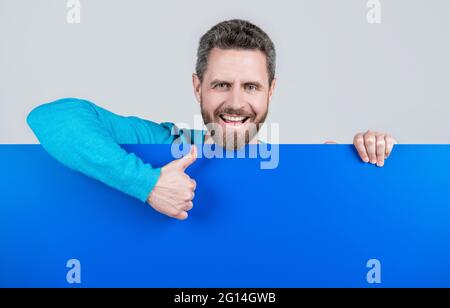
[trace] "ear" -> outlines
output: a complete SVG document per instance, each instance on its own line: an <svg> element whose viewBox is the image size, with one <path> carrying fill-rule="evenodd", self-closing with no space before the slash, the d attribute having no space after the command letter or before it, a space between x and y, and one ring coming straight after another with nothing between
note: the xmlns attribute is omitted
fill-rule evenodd
<svg viewBox="0 0 450 308"><path fill-rule="evenodd" d="M269 104L270 102L275 89L277 79L275 77L272 81L272 84L270 86L268 96L269 94Z"/></svg>
<svg viewBox="0 0 450 308"><path fill-rule="evenodd" d="M200 103L201 101L201 82L197 75L194 72L192 75L192 81L193 85L194 93L198 102Z"/></svg>

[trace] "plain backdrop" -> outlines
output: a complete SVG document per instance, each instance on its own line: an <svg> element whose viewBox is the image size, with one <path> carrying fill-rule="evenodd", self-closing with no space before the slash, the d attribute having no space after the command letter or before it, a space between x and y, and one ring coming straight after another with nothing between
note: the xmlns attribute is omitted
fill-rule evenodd
<svg viewBox="0 0 450 308"><path fill-rule="evenodd" d="M193 114L199 114L199 106L193 94L191 78L195 65L197 44L201 35L218 22L234 18L247 19L264 29L273 39L278 53L277 72L278 83L267 121L279 123L281 143L321 143L327 139L350 144L355 133L369 129L390 132L402 143L450 143L450 0L381 0L381 24L368 24L366 17L367 13L366 0L299 0L285 1L247 0L172 0L160 1L138 0L81 0L81 24L70 24L66 22L67 0L0 0L0 143L36 143L36 139L26 123L26 116L34 106L63 97L79 97L88 99L118 114L133 115L159 122L167 121L193 123Z"/></svg>

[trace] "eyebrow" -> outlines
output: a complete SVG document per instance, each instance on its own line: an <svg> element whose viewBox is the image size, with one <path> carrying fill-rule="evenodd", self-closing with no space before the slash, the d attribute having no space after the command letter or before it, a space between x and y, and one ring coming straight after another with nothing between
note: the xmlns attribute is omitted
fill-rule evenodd
<svg viewBox="0 0 450 308"><path fill-rule="evenodd" d="M233 82L227 81L226 80L214 79L214 80L210 82L210 86L212 87L218 84L224 83L233 85ZM248 84L252 84L258 87L259 88L263 88L263 86L260 82L256 81L246 81L241 83L241 84L248 85Z"/></svg>

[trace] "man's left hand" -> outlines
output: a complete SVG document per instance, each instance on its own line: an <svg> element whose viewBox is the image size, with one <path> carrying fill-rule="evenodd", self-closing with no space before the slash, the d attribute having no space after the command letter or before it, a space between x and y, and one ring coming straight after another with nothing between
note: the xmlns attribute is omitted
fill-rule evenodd
<svg viewBox="0 0 450 308"><path fill-rule="evenodd" d="M397 142L391 135L384 133L376 132L368 130L367 132L363 133L359 133L355 135L353 142L357 150L360 157L364 162L368 163L375 164L379 167L383 167L385 161L390 155L392 151L394 146Z"/></svg>

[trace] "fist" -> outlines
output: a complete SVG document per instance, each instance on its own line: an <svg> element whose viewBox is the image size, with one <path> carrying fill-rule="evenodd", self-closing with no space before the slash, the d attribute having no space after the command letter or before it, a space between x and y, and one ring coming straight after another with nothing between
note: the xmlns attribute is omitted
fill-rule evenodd
<svg viewBox="0 0 450 308"><path fill-rule="evenodd" d="M161 213L180 220L185 220L188 216L188 211L193 208L193 201L195 194L196 184L195 180L190 178L185 172L186 168L195 162L197 155L197 150L195 145L192 145L190 151L187 155L164 166L161 170L160 176L156 184L148 197L147 202L152 208Z"/></svg>
<svg viewBox="0 0 450 308"><path fill-rule="evenodd" d="M364 162L368 163L375 164L379 167L384 166L384 161L388 158L392 151L394 146L397 142L393 137L388 134L378 132L374 132L370 130L364 133L359 133L355 135L353 142L357 150L360 157Z"/></svg>

